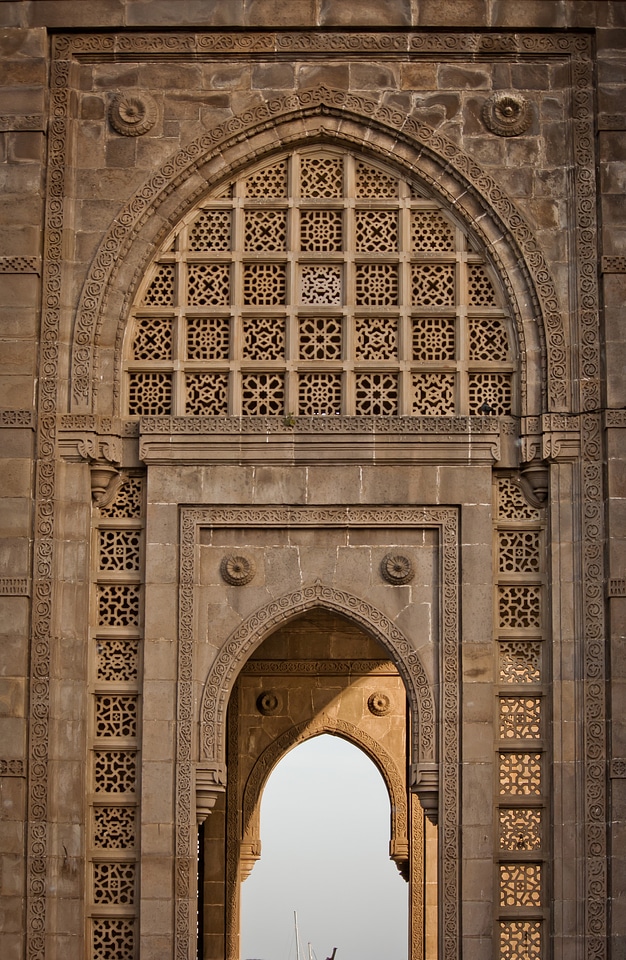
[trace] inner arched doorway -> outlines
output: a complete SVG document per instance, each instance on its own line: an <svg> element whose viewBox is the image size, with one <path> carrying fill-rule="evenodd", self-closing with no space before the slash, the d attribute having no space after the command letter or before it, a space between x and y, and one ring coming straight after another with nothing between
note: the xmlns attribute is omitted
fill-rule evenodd
<svg viewBox="0 0 626 960"><path fill-rule="evenodd" d="M423 956L425 900L424 851L424 814L417 798L410 793L407 780L407 745L410 741L406 691L401 677L388 652L356 624L322 607L308 611L278 629L256 649L241 671L229 699L227 729L227 788L204 823L200 875L201 955L207 960L239 960L240 898L241 885L260 856L260 806L263 787L279 759L297 744L323 733L336 733L360 747L378 767L389 793L391 810L390 855L409 884L411 956ZM428 929L425 936L434 938L434 931Z"/></svg>
<svg viewBox="0 0 626 960"><path fill-rule="evenodd" d="M383 955L398 960L407 958L407 885L389 858L390 826L390 797L383 778L367 754L342 736L318 735L304 742L283 756L266 781L261 804L262 857L241 888L241 960L259 957L294 957L298 955L324 960L336 946L340 957L358 957L362 960L376 960ZM297 918L298 937L295 929L294 912Z"/></svg>

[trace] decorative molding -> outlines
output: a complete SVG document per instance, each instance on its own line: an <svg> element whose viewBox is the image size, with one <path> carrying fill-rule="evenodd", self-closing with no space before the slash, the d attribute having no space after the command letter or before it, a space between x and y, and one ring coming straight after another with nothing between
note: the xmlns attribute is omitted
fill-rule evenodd
<svg viewBox="0 0 626 960"><path fill-rule="evenodd" d="M242 144L257 161L260 153L249 141L272 125L276 136L271 149L276 149L281 140L281 124L290 124L295 117L308 122L323 117L322 131L335 140L342 138L342 126L338 118L352 119L364 128L374 128L390 138L387 160L403 165L398 147L401 143L410 149L406 157L417 155L420 159L408 175L427 181L446 203L455 203L462 216L457 197L448 196L439 176L430 177L425 169L433 163L466 190L469 186L474 195L479 197L514 249L523 272L536 292L544 322L550 368L547 380L553 406L562 407L566 404L567 363L562 318L555 286L534 232L497 182L455 144L423 122L417 113L407 115L366 98L321 86L315 89L272 100L229 120L191 143L149 180L124 208L100 246L84 285L75 325L72 367L72 397L76 407L91 405L94 382L94 347L102 321L107 292L139 231L164 200L200 166L206 170L210 160L221 158L234 144ZM186 198L180 211L180 216L199 198L199 194ZM117 341L120 350L126 310L122 310ZM290 126L283 143L288 150L294 132ZM478 220L472 219L472 228L480 232L482 228ZM375 141L367 140L368 151L376 147ZM222 166L217 175L223 177L228 172ZM205 194L210 187L208 182L200 191ZM494 257L498 254L485 237ZM134 291L134 282L129 291L129 298ZM143 274L144 263L137 272Z"/></svg>
<svg viewBox="0 0 626 960"><path fill-rule="evenodd" d="M519 136L527 130L532 121L532 113L530 101L515 92L499 92L490 97L484 104L482 114L485 125L493 134L503 137Z"/></svg>
<svg viewBox="0 0 626 960"><path fill-rule="evenodd" d="M161 435L197 435L254 433L259 434L283 434L292 438L299 433L331 434L342 433L362 434L377 433L404 436L408 433L442 435L455 434L462 435L475 434L499 435L501 426L515 423L514 419L509 417L452 416L414 417L380 416L345 416L293 417L293 423L286 425L283 416L249 416L239 417L217 416L143 416L140 421L140 432L142 437Z"/></svg>
<svg viewBox="0 0 626 960"><path fill-rule="evenodd" d="M0 776L5 777L18 777L22 778L26 776L26 765L24 759L0 759Z"/></svg>
<svg viewBox="0 0 626 960"><path fill-rule="evenodd" d="M181 516L177 720L176 855L179 859L176 883L176 957L185 957L193 935L192 876L195 860L195 839L191 836L192 813L194 660L196 637L194 602L197 555L196 545L198 529L203 526L278 526L352 523L359 526L405 525L439 527L441 540L441 704L441 770L442 906L446 936L445 959L454 960L458 954L459 928L458 904L459 888L459 697L458 513L454 508L280 507L182 507ZM417 778L430 777L428 785L431 794L437 777L434 700L418 655L389 619L363 600L318 583L276 600L247 618L233 633L207 676L201 708L202 783L211 781L212 789L224 789L225 707L238 670L255 662L246 659L272 628L318 605L336 611L361 625L387 649L402 675L414 718L412 752L414 762L410 765Z"/></svg>
<svg viewBox="0 0 626 960"><path fill-rule="evenodd" d="M603 256L601 260L601 272L604 274L622 274L626 273L626 257L620 256Z"/></svg>
<svg viewBox="0 0 626 960"><path fill-rule="evenodd" d="M32 131L45 133L47 128L46 116L40 114L35 114L31 115L0 115L0 132L13 132Z"/></svg>
<svg viewBox="0 0 626 960"><path fill-rule="evenodd" d="M612 578L607 581L607 596L610 598L615 598L626 597L626 578Z"/></svg>
<svg viewBox="0 0 626 960"><path fill-rule="evenodd" d="M388 660L262 660L250 659L245 664L240 675L279 675L283 674L291 676L323 675L352 676L397 676L397 671Z"/></svg>
<svg viewBox="0 0 626 960"><path fill-rule="evenodd" d="M0 256L0 274L14 274L12 275L27 274L40 275L41 271L41 261L39 257L9 256Z"/></svg>
<svg viewBox="0 0 626 960"><path fill-rule="evenodd" d="M626 114L615 114L599 113L597 123L598 131L604 132L615 131L622 131L626 130Z"/></svg>
<svg viewBox="0 0 626 960"><path fill-rule="evenodd" d="M9 428L34 428L35 424L35 412L29 409L17 410L2 409L0 412L0 427Z"/></svg>
<svg viewBox="0 0 626 960"><path fill-rule="evenodd" d="M110 124L114 130L122 136L133 137L141 136L150 131L155 124L158 114L156 102L152 96L146 91L133 89L123 93L115 94L109 106L108 116Z"/></svg>
<svg viewBox="0 0 626 960"><path fill-rule="evenodd" d="M28 578L22 578L2 577L0 580L0 596L31 596L30 582Z"/></svg>

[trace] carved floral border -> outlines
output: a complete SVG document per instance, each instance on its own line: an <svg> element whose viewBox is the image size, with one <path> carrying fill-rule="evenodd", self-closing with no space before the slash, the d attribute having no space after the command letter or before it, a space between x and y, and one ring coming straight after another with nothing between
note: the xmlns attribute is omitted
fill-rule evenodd
<svg viewBox="0 0 626 960"><path fill-rule="evenodd" d="M441 619L439 660L441 697L439 729L442 754L440 758L441 816L443 957L447 960L457 960L459 947L459 761L460 675L459 624L459 526L457 509L449 507L181 507L180 523L179 641L177 691L175 957L179 960L188 960L194 917L195 865L195 799L192 792L194 763L193 732L193 693L195 633L195 597L198 530L203 526L265 526L348 524L362 526L394 526L437 527L440 532L440 599ZM221 732L222 749L219 753L210 737L209 757L219 759L225 745L225 723L227 700L233 685L248 656L272 628L317 605L343 613L375 636L389 651L406 685L413 716L418 715L418 695L422 668L417 654L389 618L364 600L317 582L273 601L249 616L226 641L206 680L201 709L201 722ZM413 760L422 755L422 747L414 724ZM224 780L216 767L216 784ZM206 742L201 751L207 757Z"/></svg>

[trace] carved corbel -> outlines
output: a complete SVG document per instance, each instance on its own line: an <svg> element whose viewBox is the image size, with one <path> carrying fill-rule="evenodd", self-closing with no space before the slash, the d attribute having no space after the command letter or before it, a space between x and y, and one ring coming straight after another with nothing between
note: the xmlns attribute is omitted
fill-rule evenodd
<svg viewBox="0 0 626 960"><path fill-rule="evenodd" d="M121 441L116 437L108 437L101 439L96 436L87 436L80 440L77 445L79 455L90 463L92 497L95 503L101 507L108 505L115 497L123 481L121 477L117 466L121 461Z"/></svg>
<svg viewBox="0 0 626 960"><path fill-rule="evenodd" d="M529 503L533 506L540 508L544 506L547 500L549 487L549 469L547 464L542 460L536 458L531 461L522 465L520 471L520 484L525 495Z"/></svg>
<svg viewBox="0 0 626 960"><path fill-rule="evenodd" d="M247 879L255 865L261 856L261 840L256 840L251 842L242 842L240 846L240 876L241 882Z"/></svg>
<svg viewBox="0 0 626 960"><path fill-rule="evenodd" d="M213 809L218 798L225 790L225 776L222 771L215 768L203 767L197 767L195 773L196 801L196 820L198 825L202 824Z"/></svg>
<svg viewBox="0 0 626 960"><path fill-rule="evenodd" d="M439 771L437 763L422 762L411 766L411 791L417 795L420 803L426 815L431 822L436 824L438 820L439 792Z"/></svg>

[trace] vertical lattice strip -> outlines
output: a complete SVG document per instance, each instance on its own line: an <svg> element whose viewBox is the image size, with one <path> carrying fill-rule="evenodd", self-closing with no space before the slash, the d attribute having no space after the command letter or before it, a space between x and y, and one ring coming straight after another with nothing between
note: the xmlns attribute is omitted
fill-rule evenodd
<svg viewBox="0 0 626 960"><path fill-rule="evenodd" d="M500 960L525 960L545 957L547 907L549 902L546 869L548 823L548 765L546 751L548 715L548 689L542 650L545 642L544 624L545 556L545 519L542 511L527 502L519 486L506 476L496 479L494 503L496 576L495 588L497 685L497 794L495 834L498 887L495 914L494 940Z"/></svg>
<svg viewBox="0 0 626 960"><path fill-rule="evenodd" d="M141 477L127 476L111 504L100 508L93 527L96 544L95 597L90 653L92 702L91 709L92 723L90 775L90 839L89 848L90 956L95 960L135 960L137 953L136 931L138 908L137 886L139 865L138 808L139 786L141 639L142 629L141 584L143 569L143 494Z"/></svg>

